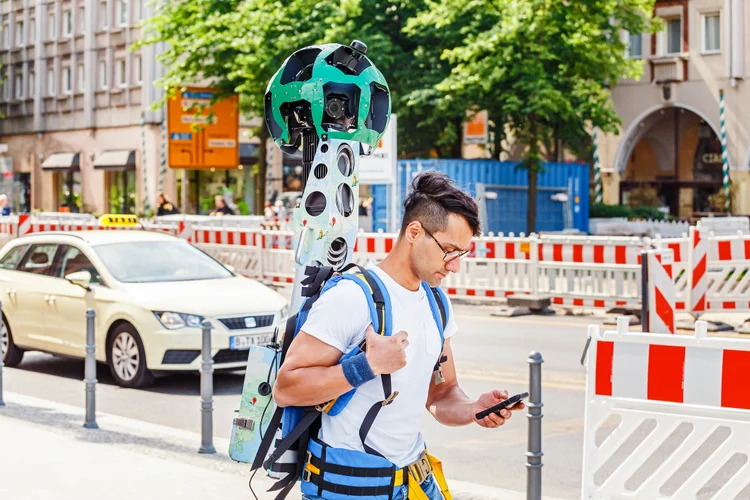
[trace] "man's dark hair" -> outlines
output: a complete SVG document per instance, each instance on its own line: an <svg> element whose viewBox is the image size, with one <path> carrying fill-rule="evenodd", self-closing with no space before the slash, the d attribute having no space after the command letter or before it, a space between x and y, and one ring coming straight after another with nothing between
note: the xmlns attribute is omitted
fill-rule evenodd
<svg viewBox="0 0 750 500"><path fill-rule="evenodd" d="M470 227L474 236L480 236L480 224L477 203L469 194L457 187L451 179L441 172L433 170L429 170L418 175L413 179L410 192L404 201L404 213L401 230L403 235L407 226L415 220L420 222L429 232L440 232L447 230L448 218L451 213L463 217Z"/></svg>

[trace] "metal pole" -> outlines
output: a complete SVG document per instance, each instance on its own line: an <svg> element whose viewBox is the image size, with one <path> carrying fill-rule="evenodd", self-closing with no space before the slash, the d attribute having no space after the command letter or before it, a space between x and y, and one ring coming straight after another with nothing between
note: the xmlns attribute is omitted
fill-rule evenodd
<svg viewBox="0 0 750 500"><path fill-rule="evenodd" d="M642 332L649 332L649 302L648 279L648 251L643 251L641 254L641 266L642 270L641 283L641 296L642 300L641 315Z"/></svg>
<svg viewBox="0 0 750 500"><path fill-rule="evenodd" d="M201 374L201 403L202 423L201 421L202 441L199 453L210 454L217 453L212 443L213 381L213 361L211 355L211 335L212 325L210 321L204 320L201 325L202 329L202 343Z"/></svg>
<svg viewBox="0 0 750 500"><path fill-rule="evenodd" d="M3 373L4 361L3 361L5 353L2 349L2 342L0 339L0 407L5 406L3 399ZM8 350L10 346L10 332L5 332L8 336ZM0 320L3 314L2 311L2 304L0 301Z"/></svg>
<svg viewBox="0 0 750 500"><path fill-rule="evenodd" d="M530 383L528 409L528 446L526 468L527 466L527 500L541 500L542 496L542 425L542 405L541 367L543 360L541 353L537 352L531 352L527 361L530 368Z"/></svg>
<svg viewBox="0 0 750 500"><path fill-rule="evenodd" d="M85 382L86 404L86 411L84 427L91 429L98 429L95 417L95 393L97 380L96 375L95 342L95 311L90 308L86 312L87 326L86 330L85 367Z"/></svg>

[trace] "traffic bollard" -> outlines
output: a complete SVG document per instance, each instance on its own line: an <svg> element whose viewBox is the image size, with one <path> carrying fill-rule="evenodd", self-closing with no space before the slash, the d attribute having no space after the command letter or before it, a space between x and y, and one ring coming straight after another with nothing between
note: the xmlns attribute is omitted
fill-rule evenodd
<svg viewBox="0 0 750 500"><path fill-rule="evenodd" d="M531 352L527 361L530 367L530 382L528 406L528 446L526 468L527 466L527 500L541 500L542 496L542 422L542 406L541 367L543 360L541 353L537 352Z"/></svg>
<svg viewBox="0 0 750 500"><path fill-rule="evenodd" d="M5 406L3 399L3 373L4 361L3 361L5 353L2 349L2 340L0 340L0 407ZM2 309L2 304L0 301L0 321L3 314ZM10 336L9 332L5 332L8 336L7 342L9 348ZM2 326L4 329L5 327L3 324Z"/></svg>
<svg viewBox="0 0 750 500"><path fill-rule="evenodd" d="M202 353L200 375L201 373L201 409L202 417L201 434L202 442L199 453L210 454L216 453L212 440L213 385L213 360L211 354L211 335L212 325L209 320L205 320L201 323L202 331Z"/></svg>
<svg viewBox="0 0 750 500"><path fill-rule="evenodd" d="M86 410L84 427L90 429L97 429L95 410L95 395L97 379L96 380L95 333L95 311L89 308L86 312L86 336L85 359L85 380Z"/></svg>

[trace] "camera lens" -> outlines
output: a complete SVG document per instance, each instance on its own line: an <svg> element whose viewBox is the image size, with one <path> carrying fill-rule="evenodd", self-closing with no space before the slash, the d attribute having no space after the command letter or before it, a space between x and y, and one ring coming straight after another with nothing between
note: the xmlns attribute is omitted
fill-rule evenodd
<svg viewBox="0 0 750 500"><path fill-rule="evenodd" d="M333 119L338 119L342 117L344 113L344 106L343 101L339 99L334 97L328 97L325 108L326 113Z"/></svg>

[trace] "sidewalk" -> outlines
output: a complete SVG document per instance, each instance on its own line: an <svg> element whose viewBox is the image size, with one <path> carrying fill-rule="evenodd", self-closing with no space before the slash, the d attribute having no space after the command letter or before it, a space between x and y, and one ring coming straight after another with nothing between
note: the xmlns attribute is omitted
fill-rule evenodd
<svg viewBox="0 0 750 500"><path fill-rule="evenodd" d="M97 413L98 430L83 429L84 409L6 392L4 396L6 407L0 407L0 498L10 500L54 499L59 500L130 500L134 498L160 500L253 499L248 487L249 465L235 463L227 456L228 440L214 437L215 455L198 454L201 435L107 414ZM525 500L524 493L452 481L451 488L455 500ZM253 488L259 500L272 499L276 495L266 492L273 480L258 472L253 482ZM290 500L300 500L299 490L286 497ZM196 418L196 429L200 423Z"/></svg>

